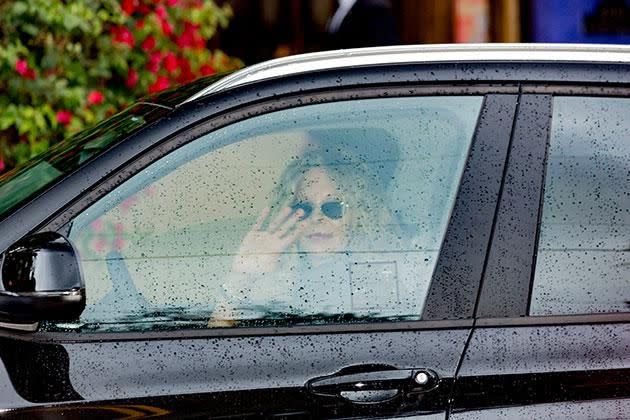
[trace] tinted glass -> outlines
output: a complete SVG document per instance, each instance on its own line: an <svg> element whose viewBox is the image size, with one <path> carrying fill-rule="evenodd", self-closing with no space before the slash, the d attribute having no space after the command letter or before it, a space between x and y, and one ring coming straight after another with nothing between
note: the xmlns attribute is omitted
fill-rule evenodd
<svg viewBox="0 0 630 420"><path fill-rule="evenodd" d="M28 200L63 176L76 170L89 159L95 156L116 142L122 140L136 130L168 113L168 109L147 105L137 104L101 123L55 145L44 153L0 176L0 219L20 204Z"/></svg>
<svg viewBox="0 0 630 420"><path fill-rule="evenodd" d="M424 97L358 100L307 106L258 116L208 134L162 158L93 205L74 220L69 236L80 252L87 290L88 303L79 323L53 326L86 330L121 330L190 327L270 326L419 319L469 149L482 101L481 97Z"/></svg>
<svg viewBox="0 0 630 420"><path fill-rule="evenodd" d="M544 201L531 308L530 312L535 315L554 314L567 314L630 311L630 140L630 99L621 98L557 97L554 101L554 107L545 183Z"/></svg>

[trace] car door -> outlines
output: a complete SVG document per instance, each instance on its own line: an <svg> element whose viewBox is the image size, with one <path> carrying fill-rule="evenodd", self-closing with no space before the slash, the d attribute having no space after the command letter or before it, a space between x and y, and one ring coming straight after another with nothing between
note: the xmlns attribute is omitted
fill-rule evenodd
<svg viewBox="0 0 630 420"><path fill-rule="evenodd" d="M630 414L630 320L628 298L630 294L629 234L630 214L630 152L628 116L630 99L626 88L530 86L519 107L506 176L478 309L478 320L461 367L454 396L453 418L627 418Z"/></svg>
<svg viewBox="0 0 630 420"><path fill-rule="evenodd" d="M177 132L117 170L65 209L42 229L54 228L68 237L79 252L89 303L77 322L46 322L38 332L26 335L2 333L1 357L17 398L39 406L15 414L162 414L248 417L445 416L455 373L471 331L473 310L487 250L517 99L516 94L495 94L492 87L371 86L367 89L321 89L312 93L298 90L279 96L274 84L262 84L183 106L168 117ZM210 117L190 123L191 116L201 108ZM160 125L145 130L144 136L163 132ZM319 230L300 224L317 220ZM243 272L244 259L256 270ZM312 83L313 77L304 77L301 83Z"/></svg>

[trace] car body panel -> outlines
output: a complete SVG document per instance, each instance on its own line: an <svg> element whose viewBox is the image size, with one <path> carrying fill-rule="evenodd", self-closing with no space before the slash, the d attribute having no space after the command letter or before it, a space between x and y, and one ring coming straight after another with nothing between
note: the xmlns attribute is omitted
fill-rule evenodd
<svg viewBox="0 0 630 420"><path fill-rule="evenodd" d="M600 96L594 90L570 88L552 85L538 91L545 95L522 94L504 185L497 215L496 225L476 315L475 328L465 354L454 391L451 418L460 419L493 417L504 418L620 418L629 416L627 409L630 395L630 313L535 316L529 314L542 206L545 169L552 121L552 100L554 95ZM630 98L630 90L604 93L606 97ZM603 280L598 276L592 275L594 282Z"/></svg>
<svg viewBox="0 0 630 420"><path fill-rule="evenodd" d="M325 417L418 415L424 418L474 418L481 417L530 418L562 416L627 416L630 397L630 314L528 317L528 311L538 228L553 94L614 95L626 97L630 82L628 48L560 47L447 47L435 47L336 53L337 61L325 64L326 54L264 65L223 79L187 100L185 92L165 99L175 109L151 125L135 132L48 189L1 223L0 251L30 232L56 230L63 233L75 215L158 158L208 132L251 116L312 103L371 97L470 94L485 95L486 100L434 280L423 319L417 322L267 328L187 330L168 332L82 334L70 332L0 332L0 355L6 371L0 371L3 416L44 415L53 412L79 416L95 413L110 416L120 413L249 417ZM439 387L420 398L395 405L357 406L338 399L315 398L307 392L307 382L358 365L433 370L443 379Z"/></svg>
<svg viewBox="0 0 630 420"><path fill-rule="evenodd" d="M630 323L612 324L527 326L502 326L477 328L474 333L458 376L451 418L477 418L495 414L503 418L546 418L571 417L573 412L581 413L582 418L616 418L628 416L625 410L630 399ZM546 404L554 404L547 410L542 409ZM500 412L486 411L502 407Z"/></svg>
<svg viewBox="0 0 630 420"><path fill-rule="evenodd" d="M38 343L25 341L5 345L6 360L18 394L45 405L67 401L63 407L74 407L83 399L94 402L101 408L119 406L124 401L133 400L133 404L145 404L157 395L169 395L181 403L185 399L215 401L221 409L220 415L244 415L243 409L266 412L271 401L280 405L272 409L281 412L292 411L329 416L384 414L445 415L448 396L461 355L470 333L471 320L344 326L310 327L314 335L296 335L295 328L260 328L242 332L237 329L200 331L191 337L186 332L171 334L171 340L165 333L91 334L37 332L29 337ZM453 305L443 305L451 277L443 274L442 287L434 287L433 318L471 316L492 221L507 151L507 143L516 106L517 95L489 95L475 137L469 162L463 176L467 187L460 192L460 203L453 211L453 218L461 224L446 235L454 238L447 247L453 255L440 261L445 273L462 266L463 247L469 248L473 258L464 264L467 269L474 268L476 275L463 270L458 283L470 285L462 290L464 299L449 298L458 301ZM354 407L339 401L319 401L303 393L307 380L333 374L345 367L380 364L403 369L429 368L441 377L440 387L413 404L393 407ZM21 355L33 352L45 359L52 352L58 360L48 366L67 368L41 378L62 377L63 386L40 383L32 375L22 376L18 373L28 371L28 366L21 365ZM467 230L465 220L474 219L480 240L464 242L455 240ZM279 392L294 396L287 407L273 396ZM469 196L482 197L475 205L464 205ZM259 401L256 407L242 401Z"/></svg>
<svg viewBox="0 0 630 420"><path fill-rule="evenodd" d="M163 396L177 396L178 401L202 398L217 405L214 409L226 415L241 415L245 407L233 404L235 400L247 398L251 390L260 398L258 410L268 410L276 392L294 393L293 401L274 401L277 410L299 408L306 412L314 410L318 403L351 413L353 408L333 399L317 399L304 392L303 387L309 379L336 373L341 367L377 363L403 368L430 367L442 378L438 390L427 393L421 412L445 411L445 400L469 330L459 329L413 331L253 337L182 338L178 340L100 341L77 343L52 344L23 342L3 346L3 359L12 362L9 374L21 394L38 403L93 401L102 406L107 401L134 400L136 404L144 403L142 399ZM52 360L36 375L22 375L32 364L32 360L41 360L46 356ZM51 386L50 377L67 378L64 386ZM14 357L5 357L9 345ZM32 355L30 363L24 356Z"/></svg>

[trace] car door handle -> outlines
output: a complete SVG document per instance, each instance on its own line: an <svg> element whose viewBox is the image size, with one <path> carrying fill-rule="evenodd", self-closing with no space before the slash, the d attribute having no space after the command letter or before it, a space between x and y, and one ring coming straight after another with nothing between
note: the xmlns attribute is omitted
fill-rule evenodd
<svg viewBox="0 0 630 420"><path fill-rule="evenodd" d="M391 367L385 367L381 365L365 365L346 368L332 375L312 379L307 384L307 390L314 395L326 397L340 397L350 402L368 404L379 403L389 401L399 396L426 392L435 388L439 382L439 377L434 371L422 368L414 369L398 369Z"/></svg>

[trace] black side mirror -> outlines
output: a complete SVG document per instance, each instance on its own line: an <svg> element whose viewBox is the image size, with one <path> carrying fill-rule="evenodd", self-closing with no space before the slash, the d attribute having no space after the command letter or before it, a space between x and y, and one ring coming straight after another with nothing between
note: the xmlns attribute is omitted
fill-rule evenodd
<svg viewBox="0 0 630 420"><path fill-rule="evenodd" d="M22 329L19 324L27 324L45 320L70 320L77 319L85 307L85 287L76 253L70 242L63 236L55 232L46 232L28 236L14 244L3 254L1 263L0 302L0 322L4 327Z"/></svg>

